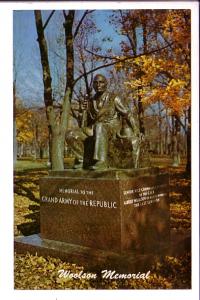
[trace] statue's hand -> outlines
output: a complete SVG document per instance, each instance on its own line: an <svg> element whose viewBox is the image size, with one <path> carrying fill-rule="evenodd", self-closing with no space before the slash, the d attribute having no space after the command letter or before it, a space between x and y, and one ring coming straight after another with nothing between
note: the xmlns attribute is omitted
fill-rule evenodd
<svg viewBox="0 0 200 300"><path fill-rule="evenodd" d="M139 136L140 142L143 142L145 139L145 135L142 133L141 132Z"/></svg>
<svg viewBox="0 0 200 300"><path fill-rule="evenodd" d="M82 129L84 133L88 136L93 136L93 127L83 127Z"/></svg>
<svg viewBox="0 0 200 300"><path fill-rule="evenodd" d="M88 103L86 99L85 98L82 102L81 106L82 110L87 110Z"/></svg>
<svg viewBox="0 0 200 300"><path fill-rule="evenodd" d="M88 96L86 93L86 96L83 100L81 104L81 109L83 110L87 110L88 108L88 99L89 101Z"/></svg>

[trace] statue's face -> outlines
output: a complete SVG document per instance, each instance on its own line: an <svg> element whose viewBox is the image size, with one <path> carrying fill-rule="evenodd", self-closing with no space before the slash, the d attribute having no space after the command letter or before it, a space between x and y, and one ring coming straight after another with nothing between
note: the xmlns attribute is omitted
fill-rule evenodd
<svg viewBox="0 0 200 300"><path fill-rule="evenodd" d="M95 76L93 83L93 86L96 93L102 93L106 91L107 86L107 82L106 78L100 75L96 75L98 76Z"/></svg>

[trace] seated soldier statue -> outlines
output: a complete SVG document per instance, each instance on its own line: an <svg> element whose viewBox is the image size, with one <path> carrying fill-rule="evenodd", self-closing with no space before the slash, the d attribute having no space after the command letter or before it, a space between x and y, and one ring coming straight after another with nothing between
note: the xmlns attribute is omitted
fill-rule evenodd
<svg viewBox="0 0 200 300"><path fill-rule="evenodd" d="M103 170L108 168L108 147L113 138L118 137L126 137L131 140L133 155L135 158L134 167L137 168L140 139L140 135L139 130L129 109L118 96L108 91L107 88L108 83L106 78L102 75L99 74L94 77L93 83L93 87L95 91L95 95L91 99L83 101L82 110L83 108L82 119L82 127L76 129L68 130L66 134L66 141L76 156L74 168L78 169L83 168L85 156L84 153L84 145L87 138L93 146L90 149L90 161L88 168L92 170Z"/></svg>

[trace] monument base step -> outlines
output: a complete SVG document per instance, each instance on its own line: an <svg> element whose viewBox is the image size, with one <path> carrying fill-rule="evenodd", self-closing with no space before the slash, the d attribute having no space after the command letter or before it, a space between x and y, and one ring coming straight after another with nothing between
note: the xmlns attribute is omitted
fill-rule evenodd
<svg viewBox="0 0 200 300"><path fill-rule="evenodd" d="M15 252L19 254L24 254L29 253L35 255L47 257L48 256L59 258L64 261L82 266L87 270L99 272L103 270L114 270L118 272L129 273L141 272L146 274L156 262L161 262L165 255L176 255L190 250L190 236L182 236L177 239L177 235L173 235L171 239L171 243L168 249L163 249L162 253L153 254L125 253L118 254L110 251L106 251L92 248L45 239L41 239L39 234L35 234L33 235L20 237L16 237L14 242L15 248Z"/></svg>

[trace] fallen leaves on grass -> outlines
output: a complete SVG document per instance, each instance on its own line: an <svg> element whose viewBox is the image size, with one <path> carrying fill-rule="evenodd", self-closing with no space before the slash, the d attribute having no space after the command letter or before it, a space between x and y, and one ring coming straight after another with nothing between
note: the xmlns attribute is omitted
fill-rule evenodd
<svg viewBox="0 0 200 300"><path fill-rule="evenodd" d="M14 194L14 216L15 214L14 223L14 232L15 236L20 235L26 235L39 232L39 178L48 174L47 171L26 171L24 172L16 172L15 176L14 185L15 183L14 189L15 193Z"/></svg>
<svg viewBox="0 0 200 300"><path fill-rule="evenodd" d="M191 229L191 204L185 201L181 202L183 203L172 203L170 206L171 217L170 220L171 224L171 228L182 231L189 230Z"/></svg>
<svg viewBox="0 0 200 300"><path fill-rule="evenodd" d="M118 280L108 279L103 279L100 274L97 274L97 279L89 279L79 278L75 279L68 276L60 278L58 271L61 270L70 271L70 273L79 273L82 271L87 272L84 268L75 264L71 264L64 262L57 258L48 257L46 258L35 255L25 254L27 255L15 255L15 289L34 289L32 290L44 289L121 289L185 289L190 288L190 275L191 271L190 258L190 253L179 257L174 257L166 256L162 263L157 263L153 268L148 278L146 279L122 279Z"/></svg>
<svg viewBox="0 0 200 300"><path fill-rule="evenodd" d="M71 264L64 262L57 258L48 257L46 258L40 256L27 254L25 255L15 255L15 289L34 289L32 290L41 289L88 289L93 288L91 284L90 280L82 279L75 279L67 277L59 278L59 274L58 271L62 269L70 271L72 273L78 273L83 270L83 267L78 266L74 264Z"/></svg>

